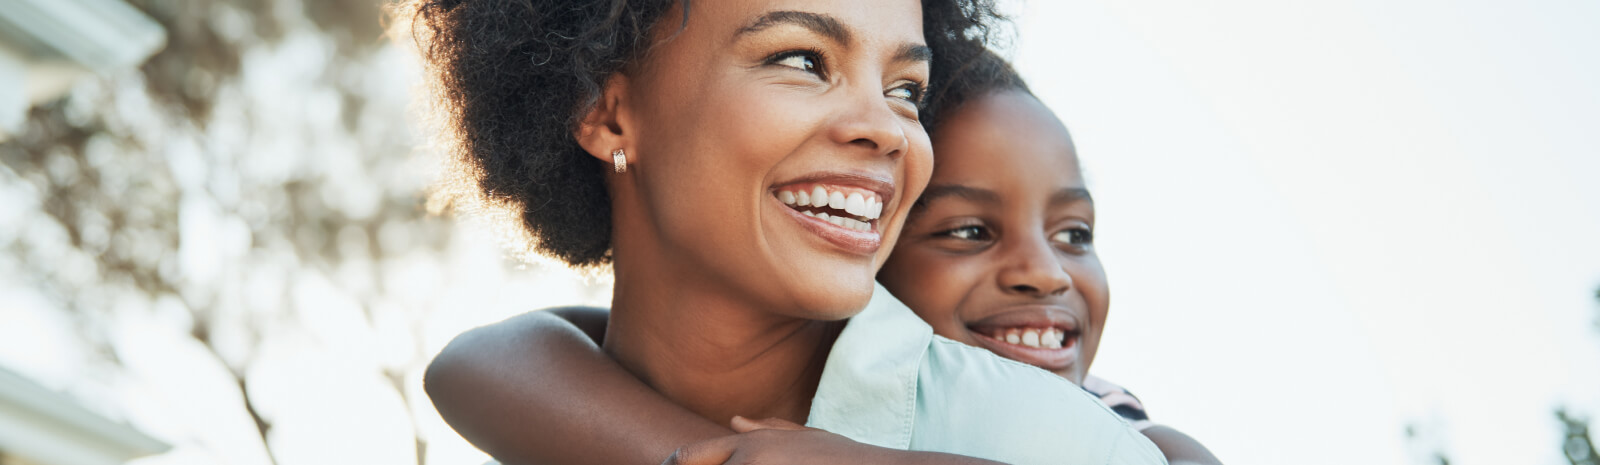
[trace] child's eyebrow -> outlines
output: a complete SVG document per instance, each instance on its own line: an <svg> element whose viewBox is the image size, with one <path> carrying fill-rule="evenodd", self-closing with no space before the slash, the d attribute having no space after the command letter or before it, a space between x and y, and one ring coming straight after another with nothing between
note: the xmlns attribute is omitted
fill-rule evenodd
<svg viewBox="0 0 1600 465"><path fill-rule="evenodd" d="M1071 188L1062 188L1053 193L1049 201L1049 205L1062 205L1082 201L1093 203L1092 197L1088 189L1080 187L1073 187Z"/></svg>
<svg viewBox="0 0 1600 465"><path fill-rule="evenodd" d="M999 195L993 191L984 189L955 184L937 184L927 187L917 203L929 203L940 198L953 196L984 204L996 204L1000 203Z"/></svg>

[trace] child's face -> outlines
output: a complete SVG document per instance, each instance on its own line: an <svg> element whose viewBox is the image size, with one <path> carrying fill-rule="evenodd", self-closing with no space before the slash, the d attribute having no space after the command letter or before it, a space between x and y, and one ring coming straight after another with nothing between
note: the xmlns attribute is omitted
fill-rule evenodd
<svg viewBox="0 0 1600 465"><path fill-rule="evenodd" d="M1103 270L1092 245L1094 206L1083 182L1071 139L1062 123L1043 104L1023 92L1005 91L969 101L944 120L932 137L936 161L933 177L878 280L929 323L937 334L1051 371L1080 384L1093 359L1107 314L1109 293Z"/></svg>

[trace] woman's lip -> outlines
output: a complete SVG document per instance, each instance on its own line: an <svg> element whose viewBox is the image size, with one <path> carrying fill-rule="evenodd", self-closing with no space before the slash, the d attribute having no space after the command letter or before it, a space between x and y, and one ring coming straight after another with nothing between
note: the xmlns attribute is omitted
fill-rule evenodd
<svg viewBox="0 0 1600 465"><path fill-rule="evenodd" d="M1011 344L998 340L975 331L969 331L981 346L1003 357L1032 365L1049 371L1058 372L1074 366L1079 357L1079 345L1078 336L1074 335L1069 337L1070 345L1057 349L1035 348Z"/></svg>
<svg viewBox="0 0 1600 465"><path fill-rule="evenodd" d="M895 187L894 178L887 174L868 172L821 172L810 174L789 180L772 186L773 191L779 190L785 186L800 184L826 184L858 188L876 193L878 200L886 205L895 197Z"/></svg>
<svg viewBox="0 0 1600 465"><path fill-rule="evenodd" d="M799 211L785 205L775 197L768 196L770 201L779 209L785 212L807 230L831 243L842 250L853 254L871 256L876 254L882 245L882 237L879 229L882 219L873 222L873 229L866 231L859 231L843 228L815 217L806 216Z"/></svg>

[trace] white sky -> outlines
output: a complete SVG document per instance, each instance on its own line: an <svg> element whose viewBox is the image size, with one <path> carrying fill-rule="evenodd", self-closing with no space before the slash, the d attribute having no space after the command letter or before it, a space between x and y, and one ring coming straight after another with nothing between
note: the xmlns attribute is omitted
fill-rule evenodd
<svg viewBox="0 0 1600 465"><path fill-rule="evenodd" d="M1100 252L1113 282L1113 320L1095 370L1139 392L1156 417L1201 439L1229 463L1412 463L1402 427L1415 422L1459 464L1561 463L1553 407L1564 404L1600 415L1600 338L1594 294L1600 280L1600 84L1600 5L1593 2L1284 1L1033 1L1019 5L1015 61L1034 89L1072 129L1098 200Z"/></svg>

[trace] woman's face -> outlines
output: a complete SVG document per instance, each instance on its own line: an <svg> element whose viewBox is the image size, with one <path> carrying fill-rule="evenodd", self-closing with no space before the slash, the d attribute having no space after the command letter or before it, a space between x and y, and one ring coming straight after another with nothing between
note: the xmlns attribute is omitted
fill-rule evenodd
<svg viewBox="0 0 1600 465"><path fill-rule="evenodd" d="M668 263L655 269L669 269L792 317L839 320L857 313L870 298L874 274L887 257L912 202L925 186L932 167L929 139L917 120L917 108L929 71L929 50L924 44L918 0L861 2L854 0L695 0L683 28L681 5L667 12L657 27L655 48L627 73L628 112L623 116L634 131L629 171L612 182L627 182L650 230L617 230L617 235L644 234Z"/></svg>
<svg viewBox="0 0 1600 465"><path fill-rule="evenodd" d="M960 107L943 122L933 137L939 160L931 182L879 280L945 337L991 350L999 355L1049 370L1080 384L1095 354L1108 309L1109 293L1105 276L1091 243L1095 212L1066 129L1038 100L1022 92L1008 91L981 97Z"/></svg>

